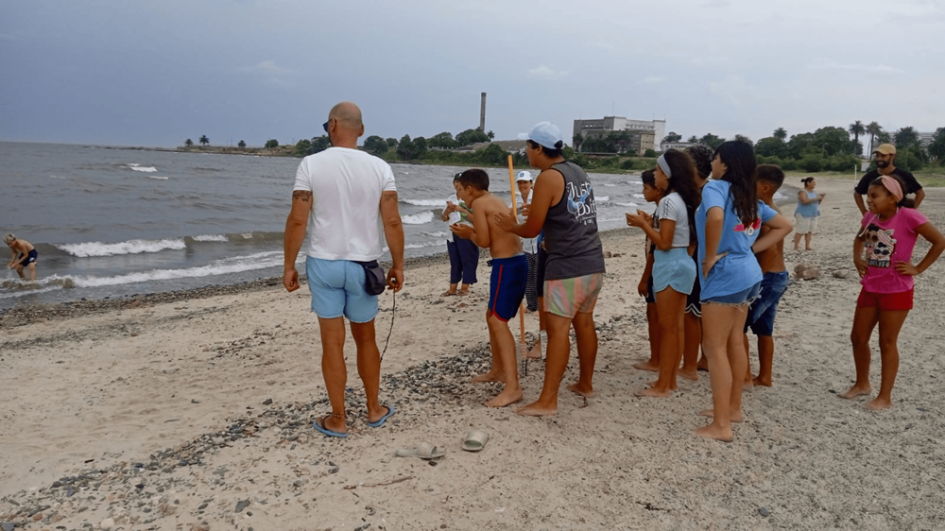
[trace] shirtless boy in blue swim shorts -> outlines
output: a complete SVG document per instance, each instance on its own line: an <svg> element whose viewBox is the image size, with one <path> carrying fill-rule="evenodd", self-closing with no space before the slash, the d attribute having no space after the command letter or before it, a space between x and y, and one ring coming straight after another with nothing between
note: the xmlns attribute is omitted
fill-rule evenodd
<svg viewBox="0 0 945 531"><path fill-rule="evenodd" d="M515 342L507 322L515 316L524 298L528 272L528 262L523 252L520 237L504 230L494 222L496 214L509 211L506 203L488 192L489 178L484 170L472 169L462 173L459 180L461 188L458 194L472 210L471 219L473 226L454 224L450 228L455 235L472 241L480 247L489 247L492 269L490 287L490 297L486 315L492 354L492 368L486 373L474 377L473 382L505 382L501 393L484 404L490 407L503 407L521 401L523 397L517 371Z"/></svg>
<svg viewBox="0 0 945 531"><path fill-rule="evenodd" d="M4 242L12 249L12 258L8 264L8 268L15 269L21 279L25 279L24 269L29 269L30 281L36 281L36 266L38 254L34 246L26 240L18 239L12 233L7 233L4 237Z"/></svg>

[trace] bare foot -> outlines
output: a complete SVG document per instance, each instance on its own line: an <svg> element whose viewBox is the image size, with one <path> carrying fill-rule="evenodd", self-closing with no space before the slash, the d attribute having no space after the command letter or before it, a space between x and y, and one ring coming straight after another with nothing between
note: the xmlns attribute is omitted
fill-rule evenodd
<svg viewBox="0 0 945 531"><path fill-rule="evenodd" d="M527 351L524 357L528 359L541 359L542 355L542 349L540 343L536 343L531 350Z"/></svg>
<svg viewBox="0 0 945 531"><path fill-rule="evenodd" d="M659 366L657 365L651 364L649 360L644 362L639 362L632 365L635 369L653 372L659 372Z"/></svg>
<svg viewBox="0 0 945 531"><path fill-rule="evenodd" d="M724 430L718 427L714 423L694 430L694 434L704 437L724 442L731 442L733 439L733 434L731 429Z"/></svg>
<svg viewBox="0 0 945 531"><path fill-rule="evenodd" d="M860 387L855 385L843 394L837 395L845 399L851 399L863 395L869 395L871 392L871 386Z"/></svg>
<svg viewBox="0 0 945 531"><path fill-rule="evenodd" d="M475 383L494 382L505 382L505 376L491 371L490 372L478 375L471 378L471 382Z"/></svg>
<svg viewBox="0 0 945 531"><path fill-rule="evenodd" d="M769 378L763 378L759 376L752 379L753 385L760 386L772 387L772 380Z"/></svg>
<svg viewBox="0 0 945 531"><path fill-rule="evenodd" d="M578 383L573 383L566 386L567 389L585 398L593 398L595 395L593 389L588 389L586 390L578 386Z"/></svg>
<svg viewBox="0 0 945 531"><path fill-rule="evenodd" d="M453 290L449 290L441 294L441 296L453 296L457 295L457 292Z"/></svg>
<svg viewBox="0 0 945 531"><path fill-rule="evenodd" d="M877 398L869 401L862 405L864 408L870 410L880 410L887 409L891 407L891 400L883 399Z"/></svg>
<svg viewBox="0 0 945 531"><path fill-rule="evenodd" d="M457 295L462 296L468 295L468 290L462 290L458 292Z"/></svg>
<svg viewBox="0 0 945 531"><path fill-rule="evenodd" d="M523 394L520 388L515 390L504 390L494 398L484 403L484 405L488 407L496 407L494 408L504 407L518 402L523 400Z"/></svg>
<svg viewBox="0 0 945 531"><path fill-rule="evenodd" d="M679 376L692 381L698 381L698 374L697 370L680 370L678 373Z"/></svg>
<svg viewBox="0 0 945 531"><path fill-rule="evenodd" d="M537 401L520 408L515 411L516 415L531 416L546 416L555 415L557 412L557 407L549 408L539 404Z"/></svg>
<svg viewBox="0 0 945 531"><path fill-rule="evenodd" d="M642 397L666 398L671 397L672 393L669 389L664 390L656 388L657 387L653 386L635 393L635 396Z"/></svg>
<svg viewBox="0 0 945 531"><path fill-rule="evenodd" d="M736 412L738 413L731 414L730 421L734 423L739 423L743 421L743 414L740 412ZM714 409L706 409L708 410L703 410L698 413L699 415L714 418Z"/></svg>

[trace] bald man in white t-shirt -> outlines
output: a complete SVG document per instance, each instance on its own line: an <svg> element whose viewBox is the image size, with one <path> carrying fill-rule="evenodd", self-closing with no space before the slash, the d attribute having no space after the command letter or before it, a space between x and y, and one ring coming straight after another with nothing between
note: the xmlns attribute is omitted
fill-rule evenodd
<svg viewBox="0 0 945 531"><path fill-rule="evenodd" d="M399 291L404 283L404 235L393 174L387 162L357 149L357 139L365 133L360 110L354 103L342 102L333 107L324 126L332 145L329 149L303 159L297 172L291 209L285 228L285 247L284 284L289 293L300 288L295 264L309 225L306 266L309 287L312 295L312 310L318 317L322 348L322 371L333 413L315 420L313 428L329 437L347 437L344 397L347 376L343 350L345 337L344 317L348 318L357 349L357 367L366 392L367 425L378 428L396 411L392 405L383 405L379 403L380 355L375 339L374 319L378 311L378 297L365 291L365 268L359 262L376 261L382 254L380 234L382 228L393 264L386 278L388 288Z"/></svg>

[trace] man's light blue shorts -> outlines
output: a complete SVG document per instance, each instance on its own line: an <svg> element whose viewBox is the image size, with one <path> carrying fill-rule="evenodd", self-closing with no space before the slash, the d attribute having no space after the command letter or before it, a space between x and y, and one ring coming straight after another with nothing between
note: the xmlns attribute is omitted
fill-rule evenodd
<svg viewBox="0 0 945 531"><path fill-rule="evenodd" d="M309 288L312 295L312 311L319 317L325 319L339 318L343 315L355 323L366 323L372 321L378 313L378 297L365 292L366 277L363 267L357 263L345 260L324 260L308 256L305 261Z"/></svg>

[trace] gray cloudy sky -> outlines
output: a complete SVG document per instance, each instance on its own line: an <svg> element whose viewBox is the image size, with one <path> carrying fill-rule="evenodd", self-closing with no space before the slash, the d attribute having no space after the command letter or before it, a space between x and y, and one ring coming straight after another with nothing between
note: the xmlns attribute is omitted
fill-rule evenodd
<svg viewBox="0 0 945 531"><path fill-rule="evenodd" d="M330 106L348 98L363 107L367 135L427 137L478 126L480 91L488 92L486 125L500 139L511 138L542 120L557 122L570 140L573 119L615 114L637 119L666 118L668 128L686 137L711 132L728 138L739 132L757 140L781 125L792 134L824 126L877 121L889 131L908 125L926 132L945 125L945 0L713 0L667 1L589 0L501 1L145 0L0 0L0 140L157 146L175 146L206 133L214 144L261 144L270 137L285 142L319 135Z"/></svg>

